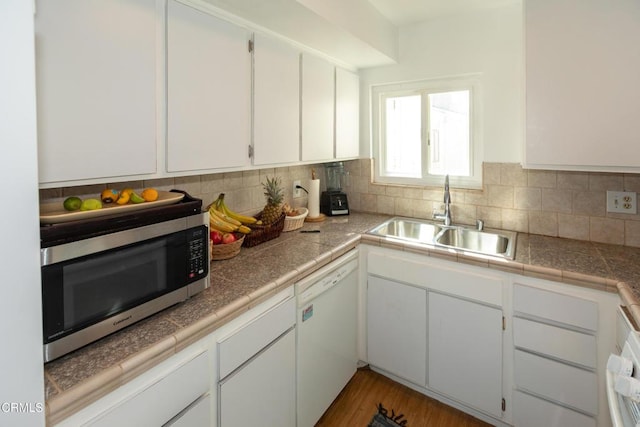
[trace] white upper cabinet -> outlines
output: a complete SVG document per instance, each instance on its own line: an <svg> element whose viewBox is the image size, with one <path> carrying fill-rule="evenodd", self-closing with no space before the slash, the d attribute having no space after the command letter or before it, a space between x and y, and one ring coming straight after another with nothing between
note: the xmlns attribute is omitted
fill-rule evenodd
<svg viewBox="0 0 640 427"><path fill-rule="evenodd" d="M317 161L332 160L334 156L334 117L335 67L326 61L306 53L301 56L302 83L301 104L301 161Z"/></svg>
<svg viewBox="0 0 640 427"><path fill-rule="evenodd" d="M335 140L335 157L338 159L359 157L359 76L343 69L336 68L336 117Z"/></svg>
<svg viewBox="0 0 640 427"><path fill-rule="evenodd" d="M67 183L72 181L152 174L156 172L156 79L157 55L159 51L156 0L123 0L104 2L89 2L82 0L59 0L54 2L38 0L35 17L39 175L40 183Z"/></svg>
<svg viewBox="0 0 640 427"><path fill-rule="evenodd" d="M640 37L640 3L636 0L525 0L526 55L526 133L525 166L531 168L568 169L602 171L640 171L640 98L638 41Z"/></svg>
<svg viewBox="0 0 640 427"><path fill-rule="evenodd" d="M168 2L167 35L167 172L174 172L241 167L249 164L248 150L251 134L251 54L248 47L251 34L245 29L173 0Z"/></svg>
<svg viewBox="0 0 640 427"><path fill-rule="evenodd" d="M299 51L292 46L281 41L261 34L255 34L254 45L253 105L254 109L253 124L253 148L254 154L253 165L261 165L293 163L300 160L300 76Z"/></svg>

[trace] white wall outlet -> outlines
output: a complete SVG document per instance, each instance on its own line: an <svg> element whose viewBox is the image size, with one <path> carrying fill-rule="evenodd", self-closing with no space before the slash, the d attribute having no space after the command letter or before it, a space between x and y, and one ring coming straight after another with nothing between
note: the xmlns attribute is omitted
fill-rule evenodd
<svg viewBox="0 0 640 427"><path fill-rule="evenodd" d="M629 192L607 191L607 212L614 213L618 213L637 214L637 194L634 192Z"/></svg>
<svg viewBox="0 0 640 427"><path fill-rule="evenodd" d="M296 187L301 185L301 181L299 180L294 180L293 183L293 188L292 190L293 198L298 198L302 197L302 189Z"/></svg>

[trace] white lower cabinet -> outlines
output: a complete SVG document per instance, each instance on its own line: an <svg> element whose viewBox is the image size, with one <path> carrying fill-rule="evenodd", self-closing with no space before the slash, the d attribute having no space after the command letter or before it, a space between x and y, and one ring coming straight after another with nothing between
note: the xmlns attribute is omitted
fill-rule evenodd
<svg viewBox="0 0 640 427"><path fill-rule="evenodd" d="M610 425L603 382L606 359L609 353L615 350L616 295L582 288L571 289L567 286L543 280L518 278L513 287L514 384L515 388L513 414L515 425L560 427Z"/></svg>
<svg viewBox="0 0 640 427"><path fill-rule="evenodd" d="M212 417L212 406L208 397L211 389L210 356L205 340L191 346L163 362L111 393L64 420L59 426L121 426L172 425L193 426L210 425ZM192 405L203 398L204 406ZM199 424L203 420L210 424ZM181 425L179 419L184 418Z"/></svg>
<svg viewBox="0 0 640 427"><path fill-rule="evenodd" d="M503 279L483 269L383 248L368 248L367 259L368 282L367 287L367 359L372 367L414 384L423 392L487 420L503 418L503 289Z"/></svg>
<svg viewBox="0 0 640 427"><path fill-rule="evenodd" d="M608 354L616 350L616 310L620 300L616 293L524 276L486 267L480 267L387 248L362 245L361 252L366 259L367 283L366 331L368 361L373 368L428 395L495 425L562 427L585 426L610 426L605 389L605 367Z"/></svg>
<svg viewBox="0 0 640 427"><path fill-rule="evenodd" d="M266 310L255 314L249 313L249 319L242 318L230 324L221 331L217 346L218 360L218 419L220 427L242 427L256 425L269 425L281 427L296 427L296 358L295 335L296 307L292 288L276 296L282 300Z"/></svg>
<svg viewBox="0 0 640 427"><path fill-rule="evenodd" d="M368 359L370 364L400 377L420 386L425 386L426 380L427 335L426 330L427 302L426 290L416 287L369 275L367 296L368 328Z"/></svg>
<svg viewBox="0 0 640 427"><path fill-rule="evenodd" d="M295 332L291 330L262 352L220 383L220 426L227 427L238 427L266 425L288 427L295 427Z"/></svg>
<svg viewBox="0 0 640 427"><path fill-rule="evenodd" d="M497 308L429 291L428 302L428 334L429 338L428 351L428 387L498 418L502 417L502 310Z"/></svg>

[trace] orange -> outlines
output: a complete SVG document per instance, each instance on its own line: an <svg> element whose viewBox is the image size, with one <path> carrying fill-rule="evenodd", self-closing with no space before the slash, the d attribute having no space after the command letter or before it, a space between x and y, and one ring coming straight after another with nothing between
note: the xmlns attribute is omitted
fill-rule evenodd
<svg viewBox="0 0 640 427"><path fill-rule="evenodd" d="M129 202L131 193L123 191L123 192L120 193L120 197L117 199L116 203L119 205L124 205L128 203Z"/></svg>
<svg viewBox="0 0 640 427"><path fill-rule="evenodd" d="M113 189L106 189L102 191L100 198L103 203L111 203L117 200L119 196L119 192L117 190Z"/></svg>
<svg viewBox="0 0 640 427"><path fill-rule="evenodd" d="M142 191L141 195L144 200L148 202L152 202L157 200L159 195L157 190L152 188L147 188Z"/></svg>

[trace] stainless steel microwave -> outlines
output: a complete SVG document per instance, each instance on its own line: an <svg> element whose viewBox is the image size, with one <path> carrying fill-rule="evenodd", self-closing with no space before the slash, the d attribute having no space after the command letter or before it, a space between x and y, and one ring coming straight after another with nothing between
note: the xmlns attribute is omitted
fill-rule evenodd
<svg viewBox="0 0 640 427"><path fill-rule="evenodd" d="M132 218L119 218L103 219L94 224L71 224L70 230L87 229L71 239L65 232L57 234L72 241L41 247L41 261L44 349L44 361L48 362L186 299L209 287L208 217L198 209L185 216L181 213L166 214L167 208L158 211L138 213Z"/></svg>

